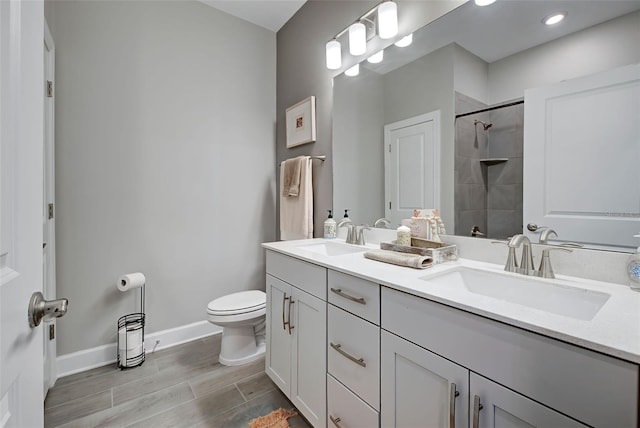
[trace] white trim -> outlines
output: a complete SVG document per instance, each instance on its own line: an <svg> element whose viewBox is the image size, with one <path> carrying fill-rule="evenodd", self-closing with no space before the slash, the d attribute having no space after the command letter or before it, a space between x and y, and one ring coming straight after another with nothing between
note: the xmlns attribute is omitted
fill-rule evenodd
<svg viewBox="0 0 640 428"><path fill-rule="evenodd" d="M117 348L117 343L113 343L59 356L57 360L58 372L58 376L61 377L84 371L116 362ZM145 336L145 348L147 354L151 353L156 342L159 341L156 351L208 336L222 333L222 328L207 321L203 321L149 334Z"/></svg>

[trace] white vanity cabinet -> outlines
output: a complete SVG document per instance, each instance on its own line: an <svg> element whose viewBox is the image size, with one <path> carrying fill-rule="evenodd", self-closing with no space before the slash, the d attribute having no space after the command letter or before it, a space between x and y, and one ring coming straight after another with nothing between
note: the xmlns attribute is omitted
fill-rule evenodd
<svg viewBox="0 0 640 428"><path fill-rule="evenodd" d="M267 329L266 333L267 347L265 369L267 374L314 427L326 427L326 268L315 265L273 252L267 250L267 271L266 282L267 304Z"/></svg>
<svg viewBox="0 0 640 428"><path fill-rule="evenodd" d="M373 428L378 427L380 399L380 329L379 324L380 312L380 285L335 271L328 270L328 294L329 304L327 310L328 325L327 340L327 363L328 423L329 427L350 428L360 427Z"/></svg>
<svg viewBox="0 0 640 428"><path fill-rule="evenodd" d="M466 426L461 408L466 407L471 428L537 426L564 427L594 426L599 427L638 427L638 366L450 307L398 291L383 287L381 293L382 358L381 369L381 418L383 426L416 426L406 415L427 414L426 408L433 405L436 425L442 426L443 414L456 402L456 426ZM451 383L455 383L461 395L454 401L451 397ZM465 392L464 372L468 375L469 392ZM475 406L476 395L482 410ZM474 409L480 419L474 422Z"/></svg>

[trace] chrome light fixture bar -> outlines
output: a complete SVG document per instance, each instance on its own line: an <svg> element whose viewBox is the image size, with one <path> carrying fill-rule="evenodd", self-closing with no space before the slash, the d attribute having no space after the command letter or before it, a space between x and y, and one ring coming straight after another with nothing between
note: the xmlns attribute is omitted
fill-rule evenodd
<svg viewBox="0 0 640 428"><path fill-rule="evenodd" d="M326 64L327 68L333 70L341 68L342 64L342 56L341 45L338 39L348 32L349 53L354 56L365 55L367 48L366 42L374 35L369 36L370 33L376 34L376 26L378 36L383 39L388 39L396 36L398 32L397 7L396 2L387 0L379 4L363 15L351 25L335 35L333 39L326 43Z"/></svg>

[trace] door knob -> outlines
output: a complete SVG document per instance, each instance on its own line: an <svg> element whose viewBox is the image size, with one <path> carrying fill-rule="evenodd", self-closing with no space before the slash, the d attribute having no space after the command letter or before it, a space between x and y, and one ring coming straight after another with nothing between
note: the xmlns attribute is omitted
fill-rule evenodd
<svg viewBox="0 0 640 428"><path fill-rule="evenodd" d="M28 315L29 325L33 328L39 325L42 320L49 321L55 318L61 317L66 314L68 306L68 299L65 298L56 300L46 301L42 293L38 291L33 293L29 302Z"/></svg>

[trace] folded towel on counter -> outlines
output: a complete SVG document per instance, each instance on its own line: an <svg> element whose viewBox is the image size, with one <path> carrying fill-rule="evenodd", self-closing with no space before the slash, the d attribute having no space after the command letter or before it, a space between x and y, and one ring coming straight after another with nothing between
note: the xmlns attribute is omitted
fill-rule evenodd
<svg viewBox="0 0 640 428"><path fill-rule="evenodd" d="M296 197L299 195L301 176L301 169L303 163L307 157L305 156L301 156L284 161L282 177L283 182L282 185L282 196L287 197Z"/></svg>
<svg viewBox="0 0 640 428"><path fill-rule="evenodd" d="M433 264L433 258L429 256L416 255L416 254L401 253L385 250L371 250L364 253L364 256L369 259L392 264L419 269L425 269L431 267Z"/></svg>

